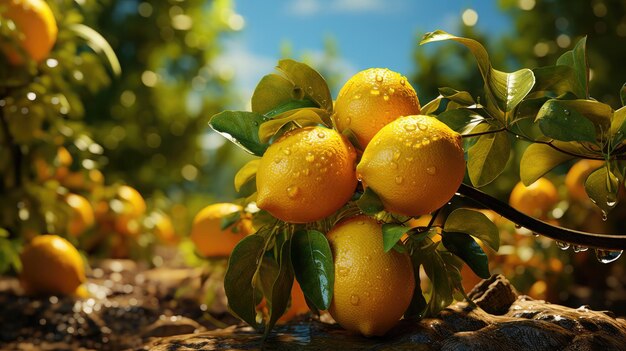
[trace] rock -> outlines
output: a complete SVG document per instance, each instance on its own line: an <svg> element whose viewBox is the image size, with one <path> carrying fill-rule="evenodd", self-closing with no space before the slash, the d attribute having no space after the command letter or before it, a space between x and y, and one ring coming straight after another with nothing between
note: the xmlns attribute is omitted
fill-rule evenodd
<svg viewBox="0 0 626 351"><path fill-rule="evenodd" d="M190 334L206 329L193 320L185 317L177 316L165 317L167 316L162 316L158 320L144 328L143 332L141 334L143 338L156 337L164 337L185 334Z"/></svg>
<svg viewBox="0 0 626 351"><path fill-rule="evenodd" d="M626 350L626 320L615 317L608 311L592 311L584 306L576 309L552 304L518 295L508 281L501 276L494 276L480 284L469 294L474 298L473 303L458 302L445 309L435 318L427 318L420 320L403 320L384 338L366 338L352 334L333 324L323 323L317 320L302 321L281 326L263 343L261 334L243 325L189 335L182 335L159 339L145 345L144 350L200 350L231 349L246 350L259 348L289 350L356 350L365 349L388 350L477 350L485 351L562 350L574 351L597 350Z"/></svg>

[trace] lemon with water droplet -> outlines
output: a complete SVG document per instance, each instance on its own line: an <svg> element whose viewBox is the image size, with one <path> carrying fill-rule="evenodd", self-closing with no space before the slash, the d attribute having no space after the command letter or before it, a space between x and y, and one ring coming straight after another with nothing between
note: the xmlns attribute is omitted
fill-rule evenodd
<svg viewBox="0 0 626 351"><path fill-rule="evenodd" d="M288 132L270 146L261 159L256 176L257 192L257 206L267 211L275 217L289 223L304 223L316 221L329 216L347 203L356 189L357 181L355 173L356 152L347 139L334 130L322 127L305 127ZM299 171L303 171L306 177L294 177ZM272 162L278 154L282 155L279 162ZM290 150L288 156L281 150Z"/></svg>
<svg viewBox="0 0 626 351"><path fill-rule="evenodd" d="M335 103L335 112L333 116L337 129L341 132L349 128L353 132L361 147L365 148L377 131L390 122L401 116L420 114L419 100L415 91L411 85L406 82L406 78L398 73L387 69L377 68L371 68L358 73L348 80L339 93Z"/></svg>
<svg viewBox="0 0 626 351"><path fill-rule="evenodd" d="M363 153L362 159L357 167L357 171L364 185L371 188L380 198L387 211L408 216L417 216L430 213L442 206L450 200L462 182L465 172L465 162L461 136L443 123L430 116L417 115L401 117L388 124L377 133Z"/></svg>
<svg viewBox="0 0 626 351"><path fill-rule="evenodd" d="M395 325L405 312L409 305L416 285L409 255L394 250L384 253L382 227L375 219L362 215L343 220L334 226L327 236L333 255L336 273L333 296L329 310L330 315L344 328L368 336L382 336ZM344 267L350 267L349 271Z"/></svg>

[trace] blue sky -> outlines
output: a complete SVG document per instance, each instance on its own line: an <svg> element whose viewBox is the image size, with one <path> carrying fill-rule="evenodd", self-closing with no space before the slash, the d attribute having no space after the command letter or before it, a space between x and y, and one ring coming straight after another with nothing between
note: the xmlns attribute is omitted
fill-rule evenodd
<svg viewBox="0 0 626 351"><path fill-rule="evenodd" d="M474 9L478 15L477 27L488 33L499 33L510 29L509 19L497 9L497 1L441 0L430 1L416 0L255 0L241 0L235 2L235 9L246 21L242 30L226 38L224 55L218 62L218 66L233 71L236 88L241 92L242 104L250 98L253 88L262 76L271 72L280 56L282 46L288 42L296 58L304 53L315 56L323 53L325 37L332 36L338 47L341 60L338 64L346 79L358 71L372 67L386 67L409 76L415 69L412 60L412 53L424 32L440 29L453 33L458 32L462 14L468 9ZM239 109L247 106L234 106Z"/></svg>

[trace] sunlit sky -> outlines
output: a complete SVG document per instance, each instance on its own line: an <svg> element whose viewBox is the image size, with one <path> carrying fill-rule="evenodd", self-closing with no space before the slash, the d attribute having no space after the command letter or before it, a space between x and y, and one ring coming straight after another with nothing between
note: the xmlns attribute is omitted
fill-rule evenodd
<svg viewBox="0 0 626 351"><path fill-rule="evenodd" d="M217 63L224 68L233 69L236 88L241 92L242 104L249 99L256 84L262 76L272 71L281 53L281 47L288 45L296 58L305 53L314 56L323 54L325 38L331 36L337 44L341 60L339 66L346 79L356 72L371 67L386 67L408 75L415 71L412 54L424 33L437 29L455 33L463 21L469 25L474 24L484 32L497 34L510 29L510 20L498 9L496 1L443 0L435 1L411 0L267 0L236 0L236 11L243 17L244 29L224 39L225 53ZM245 109L246 105L233 107Z"/></svg>

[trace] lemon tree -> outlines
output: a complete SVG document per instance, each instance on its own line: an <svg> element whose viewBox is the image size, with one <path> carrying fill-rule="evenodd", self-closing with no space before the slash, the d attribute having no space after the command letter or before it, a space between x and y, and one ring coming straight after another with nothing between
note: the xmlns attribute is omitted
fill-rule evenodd
<svg viewBox="0 0 626 351"><path fill-rule="evenodd" d="M588 75L584 39L571 51L564 53L555 66L504 72L493 68L485 48L476 41L437 31L425 35L421 44L449 40L463 44L475 55L485 85L481 94L445 87L439 89L440 96L420 107L416 92L399 73L375 68L362 71L348 81L334 103L323 77L307 65L288 59L278 61L277 72L263 77L252 94L251 111L225 111L211 117L210 127L258 158L245 165L235 176L234 184L241 197L237 202L254 209L251 214L256 232L243 238L231 252L224 284L231 311L252 326L265 328L266 337L288 306L294 280L301 286L306 301L312 312L327 310L342 327L368 336L386 334L400 318L434 316L455 300L465 299L461 270L466 266L482 279L490 276L485 250L499 251L499 230L479 208L488 207L531 230L558 240L594 247L603 263L616 259L626 245L626 237L572 231L542 222L560 198L551 182L542 177L559 164L578 158L597 160L583 178L586 194L606 213L617 203L616 193L622 185L622 160L626 157L625 112L616 111L588 96ZM477 190L495 180L508 164L513 142L520 138L530 143L521 160L521 182L511 191L511 207ZM268 313L259 316L256 307L263 299ZM403 99L393 95L404 88ZM426 279L418 274L423 269ZM626 88L622 94L626 103Z"/></svg>

